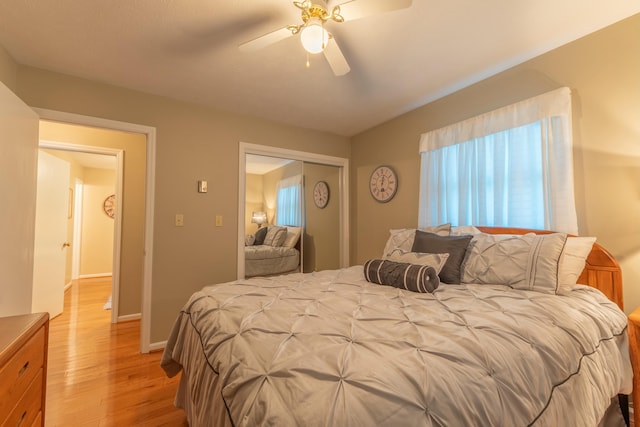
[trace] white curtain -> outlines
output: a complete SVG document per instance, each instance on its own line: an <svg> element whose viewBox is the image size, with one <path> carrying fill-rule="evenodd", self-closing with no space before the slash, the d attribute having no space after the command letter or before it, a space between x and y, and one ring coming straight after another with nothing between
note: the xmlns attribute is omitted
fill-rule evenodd
<svg viewBox="0 0 640 427"><path fill-rule="evenodd" d="M277 184L276 216L275 225L302 226L302 189L303 179L302 175L296 175L279 181Z"/></svg>
<svg viewBox="0 0 640 427"><path fill-rule="evenodd" d="M571 96L569 88L562 88L422 135L420 143L421 163L419 214L419 227L449 222L455 225L492 225L555 230L574 234L578 233L574 196L572 147Z"/></svg>

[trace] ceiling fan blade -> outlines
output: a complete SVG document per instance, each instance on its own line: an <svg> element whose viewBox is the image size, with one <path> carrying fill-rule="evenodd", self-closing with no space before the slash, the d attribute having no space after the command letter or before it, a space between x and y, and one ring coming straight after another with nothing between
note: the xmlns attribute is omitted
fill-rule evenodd
<svg viewBox="0 0 640 427"><path fill-rule="evenodd" d="M293 35L291 29L287 27L284 27L239 45L239 50L247 52L256 51Z"/></svg>
<svg viewBox="0 0 640 427"><path fill-rule="evenodd" d="M323 52L329 64L333 71L336 76L341 76L346 74L351 70L343 54L338 45L333 37L330 37L328 43Z"/></svg>
<svg viewBox="0 0 640 427"><path fill-rule="evenodd" d="M339 4L340 13L344 18L345 22L351 21L375 14L407 8L412 5L412 0L354 0Z"/></svg>

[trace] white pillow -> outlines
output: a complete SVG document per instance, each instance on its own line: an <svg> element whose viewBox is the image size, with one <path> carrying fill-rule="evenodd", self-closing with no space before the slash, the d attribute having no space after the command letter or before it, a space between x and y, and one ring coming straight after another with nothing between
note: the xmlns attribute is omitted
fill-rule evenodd
<svg viewBox="0 0 640 427"><path fill-rule="evenodd" d="M286 238L287 231L287 227L275 226L269 226L263 244L269 246L278 247L282 246L283 243Z"/></svg>
<svg viewBox="0 0 640 427"><path fill-rule="evenodd" d="M595 237L575 237L569 236L567 240L559 261L559 271L558 273L559 287L564 290L571 290L577 283L577 281L585 266L587 257L591 251L596 239Z"/></svg>
<svg viewBox="0 0 640 427"><path fill-rule="evenodd" d="M250 246L254 245L255 241L255 235L251 234L252 235L246 235L245 238L245 246Z"/></svg>
<svg viewBox="0 0 640 427"><path fill-rule="evenodd" d="M383 252L382 259L386 259L385 256L395 249L400 249L406 252L410 252L412 248L415 236L416 228L410 229L394 229L390 230L390 236L387 241ZM442 236L448 236L450 231L451 225L447 223L441 225L422 228L421 231L430 232Z"/></svg>
<svg viewBox="0 0 640 427"><path fill-rule="evenodd" d="M528 233L523 235L498 234L494 235L482 233L473 236L468 248L463 267L462 283L493 284L507 285L515 289L530 290L547 293L556 293L559 287L559 261L567 239L567 235L563 233L541 234Z"/></svg>
<svg viewBox="0 0 640 427"><path fill-rule="evenodd" d="M282 245L283 247L294 248L297 243L301 235L301 231L302 231L301 227L287 227L287 230L286 237Z"/></svg>
<svg viewBox="0 0 640 427"><path fill-rule="evenodd" d="M454 236L465 235L475 235L481 233L481 231L477 228L476 227L471 225L466 225L468 226L455 226L451 227L450 235Z"/></svg>
<svg viewBox="0 0 640 427"><path fill-rule="evenodd" d="M437 274L439 273L449 257L449 253L438 254L414 252L407 252L398 248L389 253L386 259L390 261L429 266L434 268Z"/></svg>

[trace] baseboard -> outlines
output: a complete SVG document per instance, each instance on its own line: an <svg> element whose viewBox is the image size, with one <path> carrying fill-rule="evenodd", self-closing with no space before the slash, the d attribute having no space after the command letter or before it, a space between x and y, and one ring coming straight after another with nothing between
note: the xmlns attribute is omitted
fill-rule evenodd
<svg viewBox="0 0 640 427"><path fill-rule="evenodd" d="M112 273L108 272L109 273L104 273L88 274L80 275L79 274L78 279L99 278L104 277L108 277L112 276Z"/></svg>
<svg viewBox="0 0 640 427"><path fill-rule="evenodd" d="M136 313L134 314L118 316L118 323L130 321L137 320L141 319L141 313Z"/></svg>
<svg viewBox="0 0 640 427"><path fill-rule="evenodd" d="M166 340L161 342L151 343L149 346L149 352L163 350L166 346L167 342Z"/></svg>
<svg viewBox="0 0 640 427"><path fill-rule="evenodd" d="M67 283L64 287L63 292L65 292L72 286L72 282Z"/></svg>

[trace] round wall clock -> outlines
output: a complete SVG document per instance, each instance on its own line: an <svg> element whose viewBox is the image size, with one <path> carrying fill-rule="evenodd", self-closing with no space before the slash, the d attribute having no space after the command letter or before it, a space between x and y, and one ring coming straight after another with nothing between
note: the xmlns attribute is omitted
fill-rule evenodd
<svg viewBox="0 0 640 427"><path fill-rule="evenodd" d="M313 198L315 205L319 208L324 208L327 206L329 199L329 188L328 184L324 181L318 181L315 185L313 191Z"/></svg>
<svg viewBox="0 0 640 427"><path fill-rule="evenodd" d="M374 169L373 173L371 174L369 186L371 194L376 201L383 203L390 201L395 196L398 185L397 174L390 166L382 165Z"/></svg>
<svg viewBox="0 0 640 427"><path fill-rule="evenodd" d="M112 218L114 217L116 208L115 201L115 194L112 194L105 199L103 203L103 209L106 215L107 215Z"/></svg>

